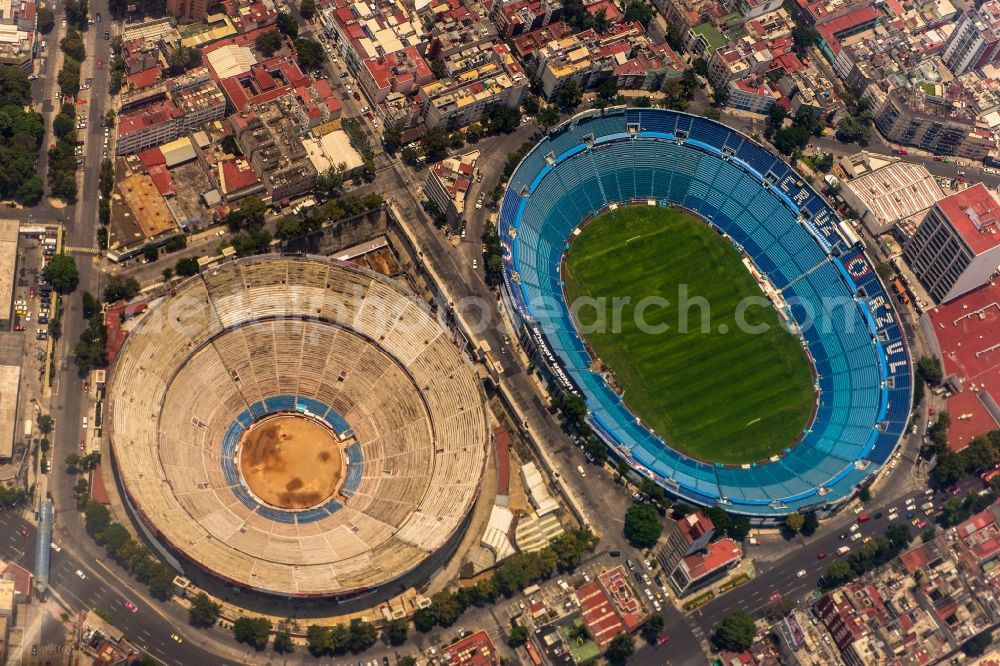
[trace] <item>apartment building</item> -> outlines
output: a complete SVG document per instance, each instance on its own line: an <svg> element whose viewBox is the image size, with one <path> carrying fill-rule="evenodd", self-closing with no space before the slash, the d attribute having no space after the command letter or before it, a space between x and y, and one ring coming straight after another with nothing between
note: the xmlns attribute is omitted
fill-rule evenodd
<svg viewBox="0 0 1000 666"><path fill-rule="evenodd" d="M978 115L974 110L942 101L928 100L922 91L898 89L884 95L877 89L870 88L869 93L876 101L875 125L886 138L895 143L917 147L937 154L954 155L974 160L982 160L995 146L992 134L978 119Z"/></svg>
<svg viewBox="0 0 1000 666"><path fill-rule="evenodd" d="M939 303L947 302L986 283L1000 266L1000 202L981 182L962 191L940 200L932 207L912 238L904 245L903 258L932 298Z"/></svg>
<svg viewBox="0 0 1000 666"><path fill-rule="evenodd" d="M302 133L287 103L277 100L257 106L253 110L229 118L237 142L259 179L264 183L268 197L274 202L295 198L312 190L315 186L317 172L302 141Z"/></svg>
<svg viewBox="0 0 1000 666"><path fill-rule="evenodd" d="M971 8L961 15L941 52L941 58L955 76L1000 61L1000 2L991 0L980 5L978 9Z"/></svg>
<svg viewBox="0 0 1000 666"><path fill-rule="evenodd" d="M164 98L119 116L116 145L116 155L132 154L174 140L186 132L197 128L206 122L224 118L226 113L225 97L213 81L203 81L197 84L181 87L163 92Z"/></svg>

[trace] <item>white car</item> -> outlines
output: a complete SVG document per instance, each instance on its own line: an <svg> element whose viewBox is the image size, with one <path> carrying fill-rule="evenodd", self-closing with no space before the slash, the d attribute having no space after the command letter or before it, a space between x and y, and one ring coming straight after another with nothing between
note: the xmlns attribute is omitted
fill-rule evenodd
<svg viewBox="0 0 1000 666"><path fill-rule="evenodd" d="M88 426L88 417L84 416L82 422L82 429L86 430Z"/></svg>
<svg viewBox="0 0 1000 666"><path fill-rule="evenodd" d="M887 521L894 521L897 517L898 519L898 513L892 512L894 513L890 513L887 517Z"/></svg>
<svg viewBox="0 0 1000 666"><path fill-rule="evenodd" d="M79 569L77 569L75 573L77 577L81 579L81 580L85 580L86 579L86 575Z"/></svg>
<svg viewBox="0 0 1000 666"><path fill-rule="evenodd" d="M797 577L801 578L805 576L806 576L806 570L802 569L797 572Z"/></svg>
<svg viewBox="0 0 1000 666"><path fill-rule="evenodd" d="M857 532L860 528L861 527L857 524L853 524L850 528L849 532Z"/></svg>

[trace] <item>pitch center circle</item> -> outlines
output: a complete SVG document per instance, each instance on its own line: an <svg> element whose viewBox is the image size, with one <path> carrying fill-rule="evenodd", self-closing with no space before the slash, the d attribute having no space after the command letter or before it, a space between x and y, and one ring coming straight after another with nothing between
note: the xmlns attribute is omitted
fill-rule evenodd
<svg viewBox="0 0 1000 666"><path fill-rule="evenodd" d="M296 414L278 414L265 417L254 423L243 436L239 447L238 462L239 471L252 494L261 501L273 507L286 510L300 510L322 505L338 491L345 477L346 467L341 445L334 431L316 419Z"/></svg>

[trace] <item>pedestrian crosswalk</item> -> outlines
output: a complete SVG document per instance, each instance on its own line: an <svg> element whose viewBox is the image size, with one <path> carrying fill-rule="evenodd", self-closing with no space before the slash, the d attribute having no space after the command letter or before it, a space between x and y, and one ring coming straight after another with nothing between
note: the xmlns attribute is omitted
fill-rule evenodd
<svg viewBox="0 0 1000 666"><path fill-rule="evenodd" d="M65 246L63 251L67 254L75 254L96 255L100 252L95 248L84 247L70 246Z"/></svg>

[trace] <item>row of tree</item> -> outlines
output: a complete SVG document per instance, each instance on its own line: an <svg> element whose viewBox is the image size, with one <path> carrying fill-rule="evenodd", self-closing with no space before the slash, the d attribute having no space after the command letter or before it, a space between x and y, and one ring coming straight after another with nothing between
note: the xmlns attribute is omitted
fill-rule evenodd
<svg viewBox="0 0 1000 666"><path fill-rule="evenodd" d="M912 542L912 536L908 525L901 524L888 527L884 536L874 538L846 557L836 559L828 566L819 580L820 588L828 590L838 587L874 569L887 563L899 555Z"/></svg>
<svg viewBox="0 0 1000 666"><path fill-rule="evenodd" d="M152 594L157 598L166 599L172 593L174 571L152 556L145 546L131 537L127 529L122 525L112 520L109 511L104 505L91 501L86 504L84 512L87 531L96 542L104 547L107 553L142 583L147 584Z"/></svg>
<svg viewBox="0 0 1000 666"><path fill-rule="evenodd" d="M0 65L0 163L3 167L0 171L0 199L11 200L26 206L32 206L38 203L43 195L43 183L36 173L36 164L44 134L44 123L40 114L30 110L30 83L24 71L12 65Z"/></svg>

